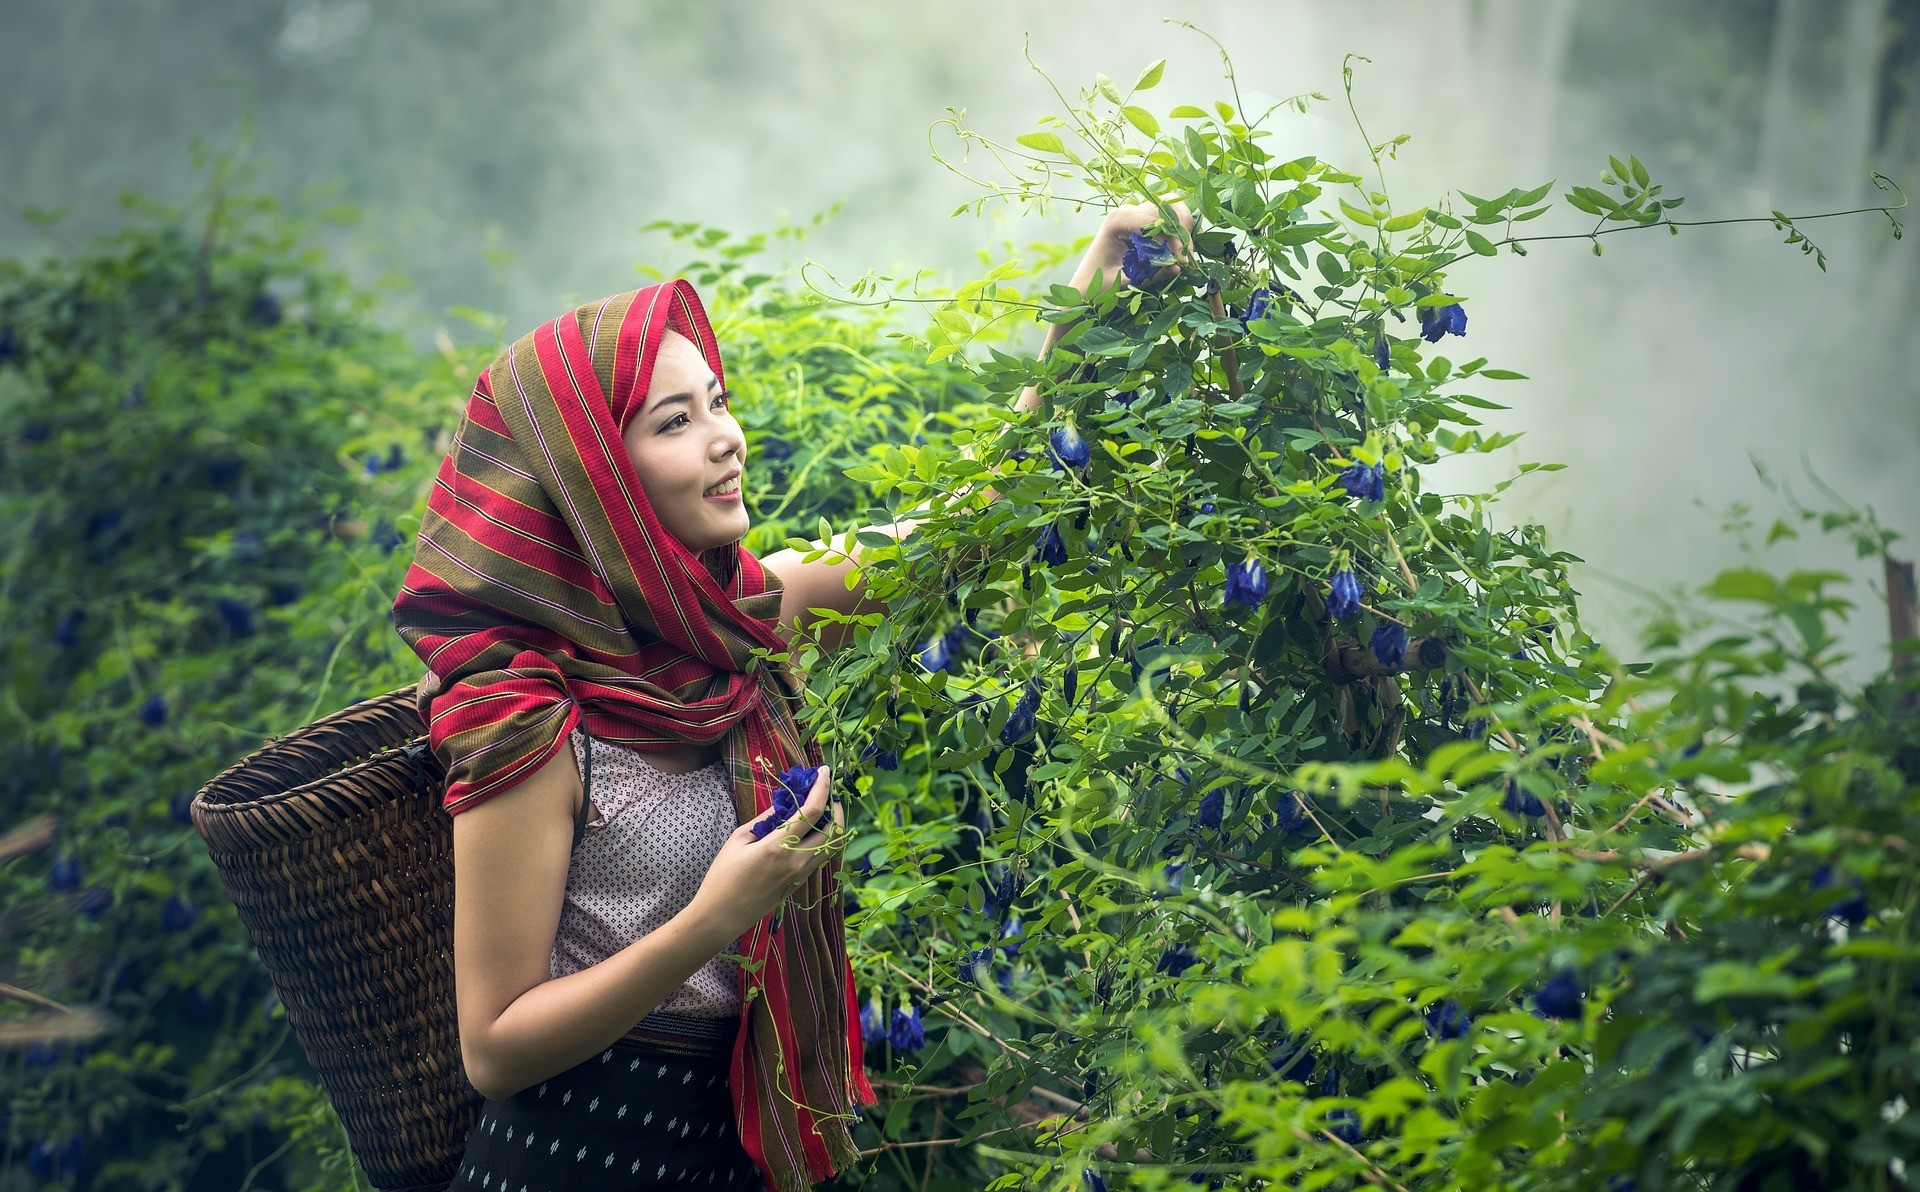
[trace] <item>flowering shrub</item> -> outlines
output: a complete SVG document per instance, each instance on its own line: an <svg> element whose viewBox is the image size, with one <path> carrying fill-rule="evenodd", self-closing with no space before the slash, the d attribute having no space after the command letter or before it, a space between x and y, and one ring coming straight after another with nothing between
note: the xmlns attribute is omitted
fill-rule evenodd
<svg viewBox="0 0 1920 1192"><path fill-rule="evenodd" d="M1037 202L1074 177L1100 202L1134 202L1181 197L1200 218L1175 281L1144 285L1172 256L1135 235L1113 286L1017 292L1005 263L939 308L924 340L930 359L965 361L990 402L950 444L887 444L847 477L899 507L928 502L931 515L904 542L844 536L889 612L858 618L852 646L814 675L815 730L899 758L898 771L860 775L856 968L887 1005L927 1008L917 1081L972 1094L918 1111L909 1081L881 1124L889 1138L914 1121L954 1142L939 1170L992 1188L1185 1184L1449 1189L1888 1186L1920 1139L1913 1104L1920 956L1900 941L1915 907L1912 719L1887 680L1847 691L1826 670L1836 575L1726 573L1705 594L1758 602L1763 615L1741 635L1699 642L1663 628L1631 664L1586 634L1565 564L1536 525L1500 530L1487 512L1502 490L1447 499L1422 485L1421 467L1514 440L1482 422L1513 372L1429 353L1466 334L1468 305L1449 270L1463 258L1525 253L1518 225L1549 213L1549 185L1406 210L1372 187L1384 145L1364 177L1309 156L1278 162L1261 148L1263 115L1179 105L1162 117L1138 105L1157 64L1127 93L1105 78L1019 143L1035 177L1005 189ZM1567 204L1600 217L1592 234L1675 223L1642 163L1610 159L1605 190L1574 187ZM991 348L1014 313L1066 325L1045 362ZM1883 553L1890 538L1868 515L1810 513ZM1024 945L1002 980L986 980L995 939L1017 920ZM884 1148L873 1177L911 1183L915 1173ZM1025 385L1039 385L1041 411L1008 410Z"/></svg>

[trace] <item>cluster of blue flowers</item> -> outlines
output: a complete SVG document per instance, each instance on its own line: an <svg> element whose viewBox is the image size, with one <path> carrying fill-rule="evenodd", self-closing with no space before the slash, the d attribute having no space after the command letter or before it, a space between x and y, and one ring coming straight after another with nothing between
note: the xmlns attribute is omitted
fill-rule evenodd
<svg viewBox="0 0 1920 1192"><path fill-rule="evenodd" d="M1469 1034L1473 1020L1453 999L1447 998L1435 1003L1428 1008L1425 1015L1430 1033L1441 1040L1463 1038Z"/></svg>
<svg viewBox="0 0 1920 1192"><path fill-rule="evenodd" d="M1050 523L1042 532L1036 546L1035 559L1045 565L1056 566L1066 563L1068 558L1067 548L1055 525Z"/></svg>
<svg viewBox="0 0 1920 1192"><path fill-rule="evenodd" d="M865 748L860 756L861 762L873 762L882 770L893 771L899 769L899 757L894 751L882 747L876 743L871 743Z"/></svg>
<svg viewBox="0 0 1920 1192"><path fill-rule="evenodd" d="M1198 815L1198 822L1201 827L1212 830L1218 830L1222 824L1225 809L1226 793L1224 788L1216 788L1203 795L1200 801Z"/></svg>
<svg viewBox="0 0 1920 1192"><path fill-rule="evenodd" d="M751 830L756 839L763 839L766 835L786 822L801 806L818 777L820 767L802 764L793 766L781 772L771 796L772 816L754 821Z"/></svg>
<svg viewBox="0 0 1920 1192"><path fill-rule="evenodd" d="M1137 287L1144 286L1162 268L1175 263L1175 258L1170 248L1158 238L1146 236L1139 232L1132 232L1129 238L1129 245L1123 256L1121 264L1123 272L1130 283Z"/></svg>
<svg viewBox="0 0 1920 1192"><path fill-rule="evenodd" d="M1272 294L1268 287L1257 287L1250 293L1247 305L1240 315L1242 323L1249 323L1265 316Z"/></svg>
<svg viewBox="0 0 1920 1192"><path fill-rule="evenodd" d="M890 1020L883 1020L883 1011L877 999L869 999L860 1010L860 1022L863 1038L867 1046L873 1046L885 1041L897 1051L910 1054L920 1051L925 1045L924 1025L918 1007L910 1004L903 1008L896 1008Z"/></svg>

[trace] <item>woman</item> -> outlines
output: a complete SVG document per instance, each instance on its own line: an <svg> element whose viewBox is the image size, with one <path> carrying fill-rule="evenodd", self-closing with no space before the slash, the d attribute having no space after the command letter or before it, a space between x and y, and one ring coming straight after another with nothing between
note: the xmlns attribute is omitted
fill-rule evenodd
<svg viewBox="0 0 1920 1192"><path fill-rule="evenodd" d="M427 666L418 706L449 779L443 806L454 816L456 997L463 1065L485 1100L453 1188L763 1187L792 1192L827 1178L857 1158L849 1131L857 1106L871 1102L836 879L845 815L816 742L797 724L803 680L752 651L786 652L794 635L815 634L823 651L845 644L808 610L871 611L876 605L842 578L860 559L806 563L791 549L759 559L744 549L746 447L702 302L680 279L582 306L520 338L482 373L434 487L393 617L396 630ZM1131 236L1158 214L1145 203L1111 213L1072 283L1084 292L1096 271L1111 285ZM803 799L789 818L771 810L783 775Z"/></svg>

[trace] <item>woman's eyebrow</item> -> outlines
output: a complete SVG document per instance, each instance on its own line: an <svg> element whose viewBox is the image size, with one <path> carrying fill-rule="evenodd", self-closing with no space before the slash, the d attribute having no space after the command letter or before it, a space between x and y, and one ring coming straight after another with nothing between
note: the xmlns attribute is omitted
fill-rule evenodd
<svg viewBox="0 0 1920 1192"><path fill-rule="evenodd" d="M667 396L657 401L655 406L656 410L677 402L691 402L693 395L687 391ZM720 379L716 376L710 379L708 388L712 389L720 385Z"/></svg>

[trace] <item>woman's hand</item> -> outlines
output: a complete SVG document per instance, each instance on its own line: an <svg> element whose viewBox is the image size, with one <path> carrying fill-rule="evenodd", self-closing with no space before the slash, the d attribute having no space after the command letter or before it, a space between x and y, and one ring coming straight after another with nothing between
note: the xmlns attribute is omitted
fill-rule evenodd
<svg viewBox="0 0 1920 1192"><path fill-rule="evenodd" d="M719 851L685 912L729 944L784 901L794 890L845 846L844 806L839 796L831 793L831 768L822 765L807 799L783 825L756 840L753 825L774 816L771 809L735 830Z"/></svg>
<svg viewBox="0 0 1920 1192"><path fill-rule="evenodd" d="M1131 244L1131 235L1144 232L1146 226L1162 218L1157 204L1145 202L1115 209L1106 216L1088 256L1102 275L1103 285L1111 285L1115 276L1120 276L1122 286L1130 285L1120 265ZM1190 261L1184 239L1167 231L1150 237L1171 248L1176 263L1161 267L1147 280L1147 288L1156 288L1180 273L1180 263ZM1194 217L1184 201L1174 200L1168 204L1180 221L1189 239L1193 231Z"/></svg>
<svg viewBox="0 0 1920 1192"><path fill-rule="evenodd" d="M1126 278L1121 264L1131 245L1131 237L1161 217L1157 205L1145 202L1114 209L1106 215L1093 241L1068 285L1085 295L1097 274L1102 289L1111 289L1117 282L1122 288L1132 285ZM1176 262L1162 267L1146 283L1151 287L1161 286L1180 272L1180 263L1191 260L1181 237L1162 232L1153 238L1169 246ZM1055 343L1076 320L1050 324L1038 356L1045 360ZM1036 409L1040 404L1037 386L1027 386L1013 406L1018 413ZM1175 200L1169 204L1190 237L1195 223L1192 212L1183 201ZM990 500L998 500L999 493L989 488Z"/></svg>

